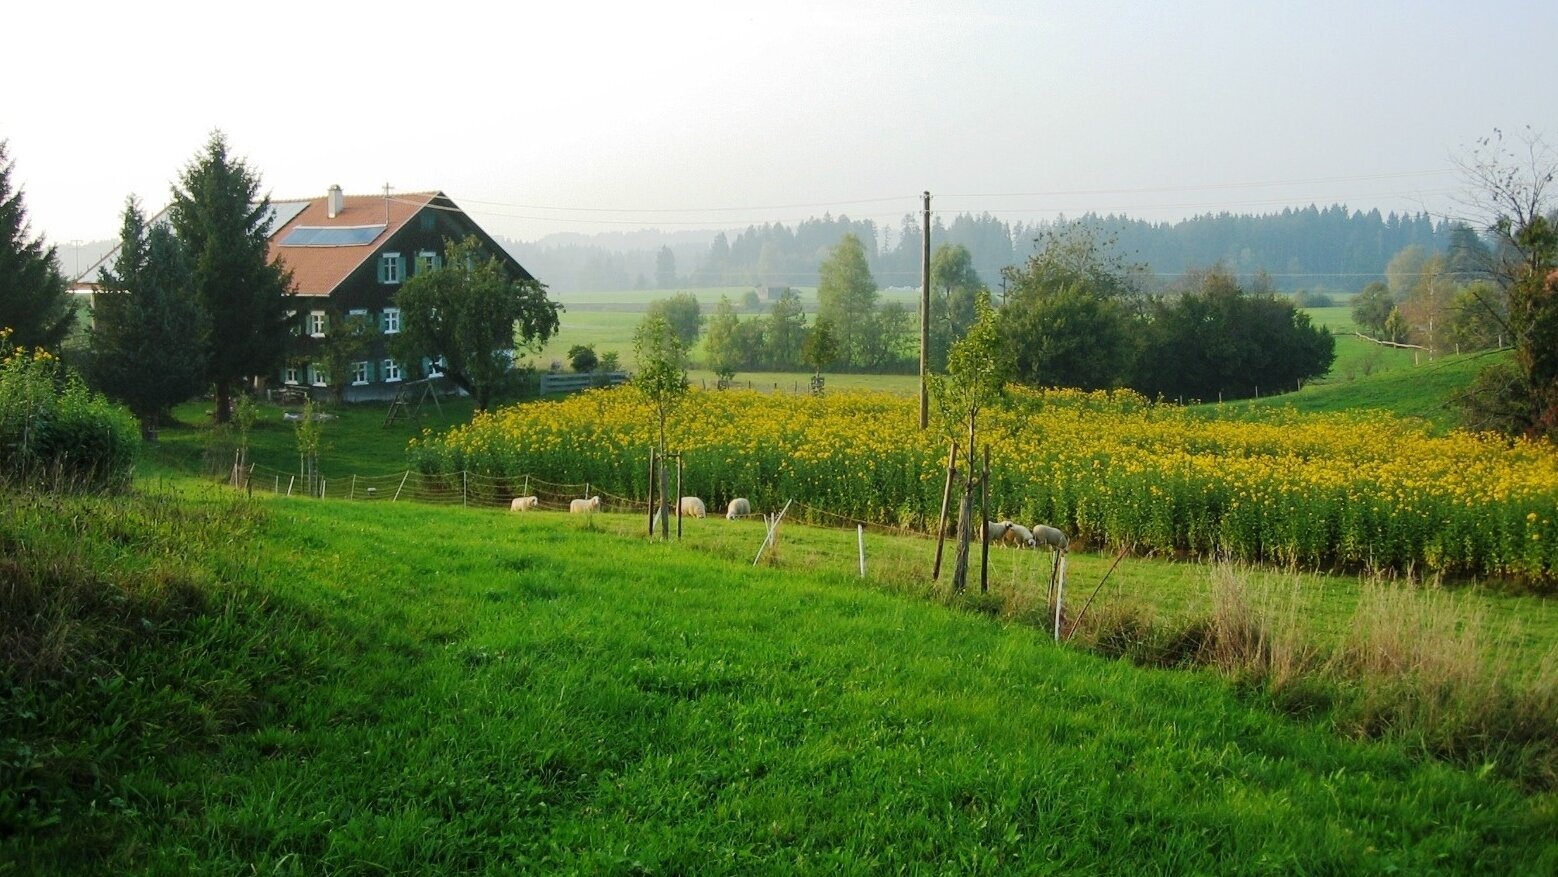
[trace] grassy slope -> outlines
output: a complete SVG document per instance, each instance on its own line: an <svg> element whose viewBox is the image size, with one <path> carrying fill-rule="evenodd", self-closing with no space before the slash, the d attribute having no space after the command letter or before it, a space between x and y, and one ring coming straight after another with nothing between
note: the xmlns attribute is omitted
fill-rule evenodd
<svg viewBox="0 0 1558 877"><path fill-rule="evenodd" d="M213 749L144 764L124 782L120 818L95 823L106 838L55 835L40 848L29 840L19 873L46 873L84 851L109 849L105 871L313 873L590 872L624 873L1051 872L1549 872L1558 865L1552 800L1523 798L1510 787L1438 764L1416 762L1388 745L1346 743L1320 727L1293 723L1243 701L1224 683L1204 674L1144 671L1054 648L1038 632L859 587L845 574L761 569L704 552L629 539L580 518L391 504L273 500L251 552L223 569L259 587L271 613L302 619L319 665L312 684L282 689L282 699ZM755 535L756 524L707 520L693 526ZM174 650L168 660L210 660Z"/></svg>

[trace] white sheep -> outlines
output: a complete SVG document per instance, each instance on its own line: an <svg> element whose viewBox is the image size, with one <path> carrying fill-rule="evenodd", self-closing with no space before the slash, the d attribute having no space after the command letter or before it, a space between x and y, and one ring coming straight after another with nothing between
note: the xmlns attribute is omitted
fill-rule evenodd
<svg viewBox="0 0 1558 877"><path fill-rule="evenodd" d="M735 498L730 501L727 508L726 516L728 520L735 520L739 517L749 516L752 512L749 500L745 498Z"/></svg>
<svg viewBox="0 0 1558 877"><path fill-rule="evenodd" d="M592 513L600 510L601 504L600 496L596 495L588 499L579 499L571 500L569 509L570 513Z"/></svg>
<svg viewBox="0 0 1558 877"><path fill-rule="evenodd" d="M515 497L511 502L511 511L518 512L538 509L539 505L539 501L537 496Z"/></svg>
<svg viewBox="0 0 1558 877"><path fill-rule="evenodd" d="M986 525L987 540L990 542L1000 542L1013 522L1009 521L991 522L987 520Z"/></svg>
<svg viewBox="0 0 1558 877"><path fill-rule="evenodd" d="M1002 541L1007 544L1015 544L1019 549L1035 547L1035 537L1029 529L1019 524L1009 523L1002 537Z"/></svg>
<svg viewBox="0 0 1558 877"><path fill-rule="evenodd" d="M1033 527L1032 532L1037 545L1042 545L1056 550L1060 552L1066 552L1069 544L1068 538L1063 532L1056 528L1042 524L1038 524Z"/></svg>
<svg viewBox="0 0 1558 877"><path fill-rule="evenodd" d="M682 497L680 501L680 509L683 516L698 518L705 518L707 513L704 501L697 497L691 496L686 497Z"/></svg>

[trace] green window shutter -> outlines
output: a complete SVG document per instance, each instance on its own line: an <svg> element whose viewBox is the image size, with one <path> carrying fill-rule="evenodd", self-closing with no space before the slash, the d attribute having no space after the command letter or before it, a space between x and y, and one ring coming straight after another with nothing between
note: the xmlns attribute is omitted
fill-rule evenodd
<svg viewBox="0 0 1558 877"><path fill-rule="evenodd" d="M378 260L377 270L378 274L378 282L382 284L387 283L386 266L386 260L383 254L381 254Z"/></svg>

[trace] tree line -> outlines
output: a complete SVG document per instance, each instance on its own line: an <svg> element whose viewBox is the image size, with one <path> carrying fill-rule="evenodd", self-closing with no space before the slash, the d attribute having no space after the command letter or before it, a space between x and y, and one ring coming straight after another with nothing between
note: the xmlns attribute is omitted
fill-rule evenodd
<svg viewBox="0 0 1558 877"><path fill-rule="evenodd" d="M932 243L962 246L980 275L998 279L1006 268L1019 266L1049 230L1083 223L1151 272L1155 285L1168 288L1184 275L1217 263L1245 281L1262 272L1277 290L1355 291L1384 276L1391 257L1411 245L1440 253L1448 247L1455 225L1426 215L1353 211L1336 203L1257 215L1209 213L1174 222L1152 222L1116 215L1086 214L1076 219L1028 224L1010 223L986 213L933 217ZM919 216L905 215L897 226L827 214L794 224L766 223L735 232L717 232L706 245L695 244L686 234L645 249L617 249L573 235L555 244L505 242L511 253L563 290L714 288L734 286L814 286L821 282L819 267L827 251L847 234L860 240L871 274L885 287L920 286L923 232Z"/></svg>
<svg viewBox="0 0 1558 877"><path fill-rule="evenodd" d="M1112 243L1081 222L1047 231L1025 265L1001 272L1004 295L990 310L1004 349L1013 357L1012 377L1027 385L1102 389L1130 387L1150 396L1204 400L1240 398L1295 388L1301 381L1326 374L1334 358L1334 338L1270 285L1245 283L1221 265L1188 273L1171 290L1149 291L1142 267L1119 258ZM726 383L739 371L794 370L910 373L917 370L919 351L918 309L883 297L869 265L867 244L846 232L818 264L817 311L809 317L794 289L786 289L761 313L745 317L727 295L706 315L690 292L652 302L649 316L662 319L677 333L683 349L692 350L701 335L704 364ZM928 359L933 373L945 370L951 349L977 324L979 300L993 298L965 246L943 243L933 255Z"/></svg>

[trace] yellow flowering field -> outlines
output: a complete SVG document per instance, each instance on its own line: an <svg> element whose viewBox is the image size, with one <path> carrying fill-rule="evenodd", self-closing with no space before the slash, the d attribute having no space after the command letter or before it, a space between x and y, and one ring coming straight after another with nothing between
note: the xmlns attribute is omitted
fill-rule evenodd
<svg viewBox="0 0 1558 877"><path fill-rule="evenodd" d="M1269 409L1221 419L1214 412L1151 404L1136 394L1013 390L1006 405L982 418L982 436L991 449L991 516L1059 526L1089 544L1134 542L1139 548L1323 566L1341 564L1423 572L1503 576L1550 584L1558 574L1558 454L1549 446L1467 433L1436 436L1409 422L1374 414L1316 415ZM720 507L730 497L747 496L757 509L776 508L789 498L864 522L932 529L940 504L948 446L947 433L918 430L916 400L876 393L835 393L819 398L737 391L691 392L671 422L672 445L684 453L686 490ZM466 471L500 479L528 475L563 482L588 482L611 494L644 500L655 416L635 392L626 389L593 391L557 401L523 404L479 416L465 426L411 442L413 465L426 474Z"/></svg>

